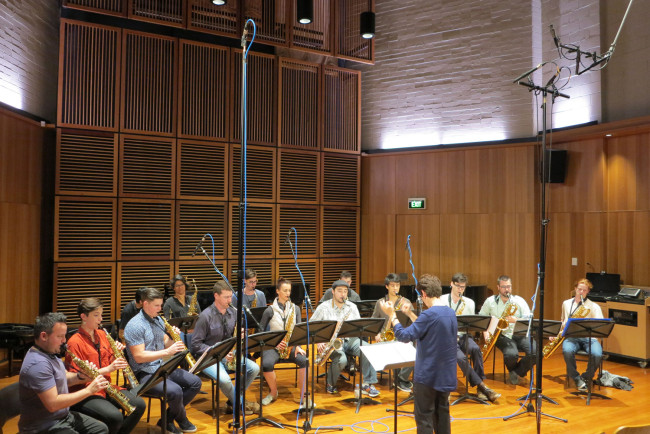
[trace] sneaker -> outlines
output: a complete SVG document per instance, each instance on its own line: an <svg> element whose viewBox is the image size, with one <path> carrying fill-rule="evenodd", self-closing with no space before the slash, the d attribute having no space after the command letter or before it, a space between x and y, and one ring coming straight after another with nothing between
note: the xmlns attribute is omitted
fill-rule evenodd
<svg viewBox="0 0 650 434"><path fill-rule="evenodd" d="M578 391L584 392L588 391L587 385L584 380L580 377L578 377L575 381L576 387Z"/></svg>
<svg viewBox="0 0 650 434"><path fill-rule="evenodd" d="M510 383L514 385L518 385L520 377L519 376L516 372L512 371L510 371L509 375L509 379Z"/></svg>
<svg viewBox="0 0 650 434"><path fill-rule="evenodd" d="M330 386L328 383L326 386L326 392L330 394L337 394L339 393L338 389L334 386Z"/></svg>
<svg viewBox="0 0 650 434"><path fill-rule="evenodd" d="M401 391L407 393L411 393L412 391L412 384L413 383L400 381L398 380L396 387Z"/></svg>
<svg viewBox="0 0 650 434"><path fill-rule="evenodd" d="M269 393L266 397L262 399L262 405L265 406L269 405L274 401L276 400L278 396L277 395L273 396L273 395Z"/></svg>
<svg viewBox="0 0 650 434"><path fill-rule="evenodd" d="M178 423L180 430L184 433L188 433L197 432L197 427L193 424L186 418L184 421Z"/></svg>
<svg viewBox="0 0 650 434"><path fill-rule="evenodd" d="M373 386L375 385L368 384L363 386L362 387L362 393L368 395L372 398L373 397L379 396L380 392Z"/></svg>
<svg viewBox="0 0 650 434"><path fill-rule="evenodd" d="M181 434L182 432L174 425L173 421L167 423L167 427L165 431L168 433L177 434ZM162 419L159 419L157 423L157 427L162 427Z"/></svg>
<svg viewBox="0 0 650 434"><path fill-rule="evenodd" d="M484 387L483 390L479 390L478 395L477 393L478 398L484 400L484 401L495 402L500 396L501 398L501 394L492 390L487 387Z"/></svg>
<svg viewBox="0 0 650 434"><path fill-rule="evenodd" d="M247 401L246 400L245 407L246 411L250 411L249 410L253 413L258 413L260 410L260 406L257 402Z"/></svg>

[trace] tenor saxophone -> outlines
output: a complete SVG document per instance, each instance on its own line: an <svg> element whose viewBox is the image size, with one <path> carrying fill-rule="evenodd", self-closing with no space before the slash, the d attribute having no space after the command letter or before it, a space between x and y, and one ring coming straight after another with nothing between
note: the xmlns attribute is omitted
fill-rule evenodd
<svg viewBox="0 0 650 434"><path fill-rule="evenodd" d="M496 328L495 333L486 339L485 343L481 350L484 362L487 359L493 348L496 342L502 331L508 328L509 324L506 318L515 314L517 310L517 305L509 300L498 320Z"/></svg>
<svg viewBox="0 0 650 434"><path fill-rule="evenodd" d="M566 326L566 323L560 331L554 340L550 342L544 346L542 352L545 359L549 358L562 343L566 337L562 336L562 335ZM579 307L569 318L585 318L590 313L590 309L586 308L583 302Z"/></svg>
<svg viewBox="0 0 650 434"><path fill-rule="evenodd" d="M107 331L106 329L103 329L105 333L110 346L112 350L113 354L116 359L119 358L126 360L123 353L117 346L115 341ZM124 376L127 380L132 389L140 384L139 383L131 367L128 364L127 367L122 370Z"/></svg>
<svg viewBox="0 0 650 434"><path fill-rule="evenodd" d="M464 301L463 297L461 296L460 302L462 303L456 312L456 316L458 316L462 315L463 312L466 304Z"/></svg>
<svg viewBox="0 0 650 434"><path fill-rule="evenodd" d="M291 312L286 322L285 327L286 333L284 338L283 338L282 342L285 342L286 346L283 350L279 350L280 359L287 359L290 353L289 343L295 324L295 310L294 305L288 302L291 308Z"/></svg>
<svg viewBox="0 0 650 434"><path fill-rule="evenodd" d="M164 323L166 331L171 337L175 343L181 341L180 335L176 332L163 315L159 315L162 319ZM192 355L188 352L185 357L185 361L186 360L190 368L191 368L195 365L196 361Z"/></svg>
<svg viewBox="0 0 650 434"><path fill-rule="evenodd" d="M107 395L115 400L125 412L128 417L135 409L134 406L130 404L128 398L114 386L110 382L105 390ZM94 365L87 361L80 359L70 351L66 349L66 352L81 371L86 376L93 380L98 376L102 375Z"/></svg>
<svg viewBox="0 0 650 434"><path fill-rule="evenodd" d="M343 342L342 339L338 338L338 334L343 324L347 319L351 313L351 311L348 311L344 318L338 321L334 332L330 340L325 348L321 351L319 351L315 359L315 363L320 366L324 365L329 358L333 351L342 349Z"/></svg>
<svg viewBox="0 0 650 434"><path fill-rule="evenodd" d="M188 316L195 316L199 314L198 293L198 289L197 287L194 279L192 279L192 283L194 287L194 293L192 296L190 304L187 313Z"/></svg>

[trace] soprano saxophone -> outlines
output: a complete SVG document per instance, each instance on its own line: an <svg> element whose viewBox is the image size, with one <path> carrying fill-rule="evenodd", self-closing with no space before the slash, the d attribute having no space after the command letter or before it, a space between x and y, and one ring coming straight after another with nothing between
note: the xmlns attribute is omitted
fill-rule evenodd
<svg viewBox="0 0 650 434"><path fill-rule="evenodd" d="M282 341L285 342L286 346L283 350L279 350L280 359L287 359L290 353L289 343L295 324L295 310L294 305L288 302L291 308L291 312L287 319L285 326L286 334Z"/></svg>
<svg viewBox="0 0 650 434"><path fill-rule="evenodd" d="M109 383L105 390L107 395L115 400L125 412L128 417L135 409L135 407L129 403L129 399L113 385ZM90 362L80 359L70 351L68 349L66 352L81 371L86 376L93 380L98 376L102 375L96 367Z"/></svg>
<svg viewBox="0 0 650 434"><path fill-rule="evenodd" d="M198 289L197 287L194 279L192 279L192 283L194 287L194 293L192 296L190 304L187 313L188 316L195 316L199 314L198 293Z"/></svg>
<svg viewBox="0 0 650 434"><path fill-rule="evenodd" d="M124 376L127 380L131 388L138 387L139 383L131 367L128 364L127 367L122 370ZM123 353L117 346L115 341L107 331L106 329L103 329L105 333L110 346L112 350L113 354L116 359L119 358L126 360Z"/></svg>
<svg viewBox="0 0 650 434"><path fill-rule="evenodd" d="M165 326L166 331L171 337L175 343L181 341L180 335L176 332L163 315L159 315L163 321ZM185 361L186 360L190 368L191 368L195 365L196 361L192 355L188 352L185 357Z"/></svg>

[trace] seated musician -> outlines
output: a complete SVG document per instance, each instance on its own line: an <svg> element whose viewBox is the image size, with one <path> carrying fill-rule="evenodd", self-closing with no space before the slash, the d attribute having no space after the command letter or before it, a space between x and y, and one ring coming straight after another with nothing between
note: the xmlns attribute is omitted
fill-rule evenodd
<svg viewBox="0 0 650 434"><path fill-rule="evenodd" d="M214 302L200 314L195 326L193 338L191 342L191 350L197 358L215 344L232 337L236 329L237 313L231 305L232 297L232 290L225 281L221 280L215 283L213 288ZM235 388L227 372L235 370L234 354L232 350L222 361L205 369L203 373L217 381L217 368L219 373L218 377L219 387L228 399L227 412L232 412L232 406L235 401ZM247 389L259 373L258 365L244 356L246 372L245 387ZM246 400L244 414L250 414L259 411L259 403Z"/></svg>
<svg viewBox="0 0 650 434"><path fill-rule="evenodd" d="M134 300L132 300L123 307L119 320L119 327L118 331L120 339L123 339L123 332L125 328L128 323L133 317L139 313L142 307L142 295L146 288L147 287L139 287L135 292Z"/></svg>
<svg viewBox="0 0 650 434"><path fill-rule="evenodd" d="M376 338L377 341L391 341L395 340L393 328L389 321L389 316L382 310L381 305L382 300L391 302L397 312L404 306L409 306L409 310L413 310L410 300L400 295L399 292L401 283L398 275L390 272L385 279L385 286L388 294L382 299L377 300L372 316L374 318L383 318L385 323L381 332ZM409 379L414 367L404 367L399 369L394 369L395 382L395 386L400 390L407 393L411 393L413 385Z"/></svg>
<svg viewBox="0 0 650 434"><path fill-rule="evenodd" d="M267 306L266 296L263 291L256 289L256 287L258 280L256 271L251 269L246 269L244 275L244 283L242 304L248 308L263 307ZM237 295L233 293L232 296L232 302L233 306L237 306Z"/></svg>
<svg viewBox="0 0 650 434"><path fill-rule="evenodd" d="M268 405L277 399L278 393L274 365L280 360L291 361L299 367L299 390L304 394L306 355L304 349L298 346L288 348L287 343L294 325L301 322L301 312L299 307L291 302L290 298L291 292L291 282L287 279L280 277L277 282L276 287L277 296L271 305L264 312L260 324L262 331L268 329L272 331L288 330L288 333L280 344L275 349L265 350L262 354L262 367L264 377L269 387L269 393L262 401L262 405Z"/></svg>
<svg viewBox="0 0 650 434"><path fill-rule="evenodd" d="M345 338L341 349L333 351L330 356L331 363L330 368L327 372L327 379L326 392L333 394L339 393L335 386L340 374L347 361L346 355L357 356L361 355L361 367L363 379L362 393L374 398L380 394L374 386L378 381L375 370L360 350L360 338ZM349 288L347 282L340 280L333 283L333 298L319 305L312 315L310 321L324 320L341 321L359 319L360 315L357 306L353 303L347 300L347 296ZM326 350L328 343L319 343L318 348L319 355ZM367 344L364 340L363 345Z"/></svg>
<svg viewBox="0 0 650 434"><path fill-rule="evenodd" d="M87 298L81 300L77 308L77 313L82 321L77 333L71 336L68 342L67 350L80 359L94 364L102 375L110 382L110 374L116 370L128 368L128 364L124 358L115 358L114 354L105 332L101 327L103 310L103 304L98 298ZM111 433L129 433L135 428L146 408L146 403L142 398L127 390L119 390L136 409L129 415L123 417L120 404L113 397L107 396L106 391L102 390L70 407L74 410L102 421L107 425ZM70 372L80 372L79 368L72 360L71 355L66 355L66 364ZM72 386L72 392L81 389L84 385ZM117 348L123 351L124 347L120 342L116 342Z"/></svg>
<svg viewBox="0 0 650 434"><path fill-rule="evenodd" d="M171 279L170 286L174 291L174 295L168 298L167 299L164 304L163 309L164 314L167 319L174 318L187 317L192 301L192 295L187 294L188 286L187 282L184 276L178 274ZM198 304L194 307L200 314L200 306Z"/></svg>
<svg viewBox="0 0 650 434"><path fill-rule="evenodd" d="M147 288L142 295L143 305L142 310L134 318L130 320L124 331L124 335L127 346L127 354L132 368L139 382L144 383L155 373L162 364L162 358L171 356L186 349L182 341L175 342L166 333L166 329L163 321L158 315L162 308L163 293L154 288ZM166 397L168 405L167 414L167 431L172 433L187 432L196 432L197 428L187 418L185 406L191 402L201 388L201 380L195 375L188 372L178 367L168 377L166 383ZM164 396L163 381L148 390L153 396ZM174 421L178 423L180 430L175 426ZM158 425L162 426L162 420L158 420Z"/></svg>
<svg viewBox="0 0 650 434"><path fill-rule="evenodd" d="M599 365L602 358L602 348L600 342L595 338L573 338L565 338L562 344L562 349L566 365L567 377L573 379L579 391L587 391L587 386L586 382L592 380ZM575 286L575 293L574 297L563 302L562 307L561 319L564 325L568 318L575 317L602 319L603 315L600 306L587 298L590 291L593 287L592 283L588 279L584 278L579 280ZM589 352L588 344L591 344L591 356L588 362L586 371L580 375L577 370L575 355L579 350ZM584 309L580 308L584 305Z"/></svg>
<svg viewBox="0 0 650 434"><path fill-rule="evenodd" d="M471 387L478 387L479 398L493 402L499 398L500 394L488 388L484 381L486 378L484 371L482 352L477 344L471 336L464 332L459 332L457 346L457 363L466 377ZM457 316L464 315L475 315L475 304L473 300L463 295L468 283L467 276L462 273L457 273L452 276L450 293L442 295L440 299L441 304L446 305L455 311ZM471 359L471 366L467 357L468 354ZM465 352L467 347L467 355Z"/></svg>
<svg viewBox="0 0 650 434"><path fill-rule="evenodd" d="M490 315L499 319L503 316L508 325L499 335L495 345L503 353L505 365L509 372L509 379L512 385L518 385L520 378L525 376L535 363L536 346L534 341L524 335L513 337L514 325L518 318L526 319L530 317L530 310L526 302L522 297L512 294L512 282L509 276L503 275L497 279L498 289L498 295L487 297L479 313L481 315ZM510 301L515 312L510 315L505 315L506 308ZM519 351L523 351L526 355L519 361ZM490 334L486 331L484 334L487 341Z"/></svg>
<svg viewBox="0 0 650 434"><path fill-rule="evenodd" d="M351 288L352 282L352 274L346 270L341 271L339 280L343 280L343 281L347 282L349 288L348 295L348 300L355 302L361 301L360 296ZM333 287L329 287L325 292L319 302L322 303L327 300L331 300L332 298Z"/></svg>
<svg viewBox="0 0 650 434"><path fill-rule="evenodd" d="M66 372L64 364L60 357L61 349L66 340L67 325L65 315L61 313L47 313L37 317L34 328L34 344L25 355L20 372L19 381L20 415L18 426L21 433L31 434L47 432L59 432L87 434L108 434L108 428L104 423L86 415L70 410L70 406L85 399L106 388L109 383L104 376L98 376L83 388L74 392L69 392L68 387L86 383L88 378L77 373Z"/></svg>

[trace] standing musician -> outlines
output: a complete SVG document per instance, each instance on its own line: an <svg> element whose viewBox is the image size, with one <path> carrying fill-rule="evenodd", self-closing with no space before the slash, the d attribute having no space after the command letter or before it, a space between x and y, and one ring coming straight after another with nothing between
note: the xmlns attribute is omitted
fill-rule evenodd
<svg viewBox="0 0 650 434"><path fill-rule="evenodd" d="M346 270L341 271L339 280L343 280L343 281L347 282L349 288L348 295L348 300L355 302L361 301L360 296L351 288L352 284L352 274ZM325 292L319 302L319 303L323 303L324 301L332 299L333 287L329 287Z"/></svg>
<svg viewBox="0 0 650 434"><path fill-rule="evenodd" d="M277 280L276 289L277 296L271 305L264 312L260 324L262 330L266 330L267 324L270 331L288 330L283 340L276 348L264 351L262 355L262 367L264 377L269 387L269 393L262 401L262 405L268 405L277 399L278 393L274 365L280 360L291 361L299 367L299 390L304 393L306 358L305 350L298 346L286 348L295 324L301 323L301 312L299 307L291 302L290 298L291 292L291 281L281 277Z"/></svg>
<svg viewBox="0 0 650 434"><path fill-rule="evenodd" d="M163 293L154 288L147 288L142 297L143 301L143 307L139 314L129 321L124 333L129 361L139 382L144 383L155 373L162 364L162 358L171 356L186 349L182 341L175 342L167 335L164 322L158 315L162 308ZM168 408L167 413L167 431L172 433L187 432L196 432L197 428L187 418L185 407L194 398L201 388L201 381L197 376L177 367L168 377L166 383ZM163 381L148 390L153 396L163 396ZM174 421L178 423L180 430L175 426ZM162 426L162 418L157 424Z"/></svg>
<svg viewBox="0 0 650 434"><path fill-rule="evenodd" d="M413 311L411 301L400 295L399 292L401 283L398 275L394 273L389 273L385 279L385 285L387 292L385 298L377 300L372 316L372 318L380 318L385 319L385 323L381 332L376 337L376 341L391 341L395 339L392 325L389 320L389 316L381 309L382 301L390 301L394 307L395 311L401 310L402 307L408 305L407 310ZM413 385L409 378L414 368L410 366L394 370L395 382L395 386L400 390L407 393L411 393Z"/></svg>
<svg viewBox="0 0 650 434"><path fill-rule="evenodd" d="M77 373L67 372L59 354L66 340L67 325L65 315L57 312L44 314L36 318L34 329L34 344L25 355L20 371L19 382L20 414L18 425L20 433L31 434L50 432L58 432L90 434L105 434L109 432L105 424L86 415L70 410L70 406L106 388L109 383L103 376L98 376L85 387L75 392L69 392L68 387L86 383L87 377Z"/></svg>
<svg viewBox="0 0 650 434"><path fill-rule="evenodd" d="M215 344L232 337L236 331L237 312L231 305L233 295L232 290L225 281L221 280L215 283L213 288L214 302L200 314L195 326L193 338L191 342L191 350L197 358ZM228 399L227 412L232 412L232 406L235 401L235 388L228 374L227 365L233 362L234 354L232 350L221 362L206 368L203 373L217 381L217 368L219 372L219 387ZM259 373L258 365L244 356L246 372L244 389L248 388ZM244 413L249 414L259 411L259 403L246 401Z"/></svg>
<svg viewBox="0 0 650 434"><path fill-rule="evenodd" d="M103 304L98 298L86 298L81 300L77 308L77 313L81 320L80 328L68 341L68 350L80 359L94 364L102 375L110 382L110 374L116 370L128 368L128 363L122 358L115 358L109 342L104 331L101 327L103 310ZM146 403L142 398L126 390L121 390L121 392L135 409L130 415L123 417L119 404L111 397L107 397L106 390L101 390L70 407L74 410L102 421L108 426L110 433L129 433L135 428L146 408ZM81 372L70 356L66 354L66 364L70 372ZM78 390L87 385L76 385L71 388L72 392ZM119 349L123 351L124 347L120 342L115 342Z"/></svg>
<svg viewBox="0 0 650 434"><path fill-rule="evenodd" d="M464 332L459 332L457 346L457 363L461 370L465 375L471 387L477 387L480 399L486 399L492 402L495 401L502 395L488 388L484 381L486 377L484 373L484 366L481 350L473 338ZM468 279L466 275L462 273L457 273L452 276L450 284L451 288L451 292L440 297L440 304L448 306L455 311L457 316L464 315L475 315L475 304L473 300L462 295L468 286ZM471 359L471 366L467 357L468 354ZM467 347L467 355L465 352Z"/></svg>
<svg viewBox="0 0 650 434"><path fill-rule="evenodd" d="M178 274L171 279L170 286L174 291L174 295L168 298L167 299L164 304L163 309L164 314L167 319L172 318L187 317L192 300L192 296L187 293L188 285L184 276ZM197 312L200 313L200 307L196 305Z"/></svg>
<svg viewBox="0 0 650 434"><path fill-rule="evenodd" d="M406 305L401 309L415 322L405 329L398 321L392 302L382 301L382 309L389 317L398 341L403 342L417 341L414 375L414 411L418 434L450 434L449 394L457 388L456 368L457 322L455 314L452 309L438 302L442 291L440 281L437 277L426 274L420 277L417 287L421 294L423 303L428 307L418 318Z"/></svg>
<svg viewBox="0 0 650 434"><path fill-rule="evenodd" d="M514 325L518 318L526 319L530 317L530 308L522 297L512 294L512 285L511 278L506 275L500 275L497 280L498 288L498 295L487 297L479 313L481 315L490 315L497 318L501 317L509 302L516 306L516 311L511 315L504 318L509 326L501 332L495 344L503 353L505 365L509 372L509 379L512 385L518 385L520 378L525 376L535 363L536 346L534 339L524 336L513 336ZM519 351L525 352L525 356L519 361ZM484 335L485 339L489 339L489 332L485 331Z"/></svg>
<svg viewBox="0 0 650 434"><path fill-rule="evenodd" d="M341 349L333 351L330 356L331 363L330 368L327 372L327 379L326 392L333 394L339 393L336 386L341 370L345 367L347 360L346 355L360 356L363 383L361 392L372 397L378 396L379 392L374 386L377 382L376 372L365 356L360 350L360 345L366 345L365 340L361 344L359 338L345 338ZM347 282L343 280L334 281L333 299L319 304L309 321L325 320L342 321L360 319L360 315L357 306L347 299L349 287ZM318 348L319 354L326 350L328 343L319 343Z"/></svg>
<svg viewBox="0 0 650 434"><path fill-rule="evenodd" d="M600 342L595 338L573 338L566 338L562 344L562 349L567 371L567 377L573 379L579 391L587 391L586 381L592 380L599 365L602 358L602 348ZM584 278L578 281L575 286L575 296L563 302L562 307L561 319L564 326L569 317L573 317L578 309L582 306L590 311L585 315L579 317L599 319L603 319L603 315L600 306L587 298L590 291L593 287L592 283L588 279ZM575 355L580 349L589 352L588 344L591 344L591 356L588 362L587 371L580 375L577 371Z"/></svg>
<svg viewBox="0 0 650 434"><path fill-rule="evenodd" d="M242 304L248 308L263 307L268 306L264 292L256 288L258 281L256 270L246 269L244 275L244 283ZM236 306L237 304L237 296L233 292L232 297L232 304Z"/></svg>

